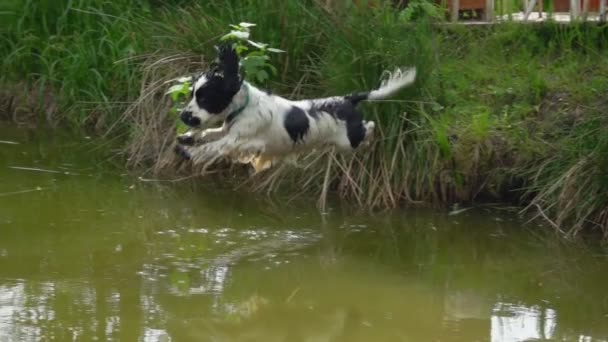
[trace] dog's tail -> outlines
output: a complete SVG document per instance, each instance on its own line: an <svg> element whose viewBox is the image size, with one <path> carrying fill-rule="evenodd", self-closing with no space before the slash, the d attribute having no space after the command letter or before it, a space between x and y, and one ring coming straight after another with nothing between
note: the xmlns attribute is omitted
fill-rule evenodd
<svg viewBox="0 0 608 342"><path fill-rule="evenodd" d="M379 88L376 89L369 92L354 94L348 97L355 104L361 101L368 100L377 100L384 99L392 95L401 89L413 83L416 77L416 67L412 67L407 69L397 68L393 73L388 73L389 77L382 82Z"/></svg>

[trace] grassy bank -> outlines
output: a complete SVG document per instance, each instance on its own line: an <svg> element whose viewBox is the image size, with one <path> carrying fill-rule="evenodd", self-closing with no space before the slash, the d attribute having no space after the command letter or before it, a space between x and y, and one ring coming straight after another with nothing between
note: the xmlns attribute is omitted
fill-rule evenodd
<svg viewBox="0 0 608 342"><path fill-rule="evenodd" d="M393 101L365 105L366 116L380 123L379 135L371 148L351 156L326 154L303 157L256 176L242 178L250 188L266 191L283 190L321 194L321 205L327 193L334 192L357 205L380 208L421 203L439 205L485 201L501 201L523 205L566 235L575 235L584 228L598 229L608 234L608 121L608 27L595 25L498 25L490 27L457 27L438 24L434 18L442 14L435 7L419 3L403 11L392 8L325 8L314 1L294 0L279 2L267 0L199 2L187 1L78 1L17 1L1 11L2 33L0 45L3 115L18 121L29 121L33 111L49 122L94 130L110 138L124 141L129 167L145 167L155 173L194 173L198 171L176 161L171 151L174 132L169 100L164 94L168 80L203 68L213 57L212 48L231 23L246 21L258 23L253 37L288 52L273 57L280 74L266 85L278 94L299 98L344 93L375 87L383 70L399 65L417 65L420 74L416 84ZM246 173L239 166L230 174Z"/></svg>

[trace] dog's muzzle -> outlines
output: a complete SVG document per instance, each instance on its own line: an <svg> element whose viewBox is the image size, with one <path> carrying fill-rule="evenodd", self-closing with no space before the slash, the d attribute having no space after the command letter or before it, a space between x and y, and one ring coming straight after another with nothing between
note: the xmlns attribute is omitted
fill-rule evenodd
<svg viewBox="0 0 608 342"><path fill-rule="evenodd" d="M180 118L185 125L192 127L196 127L200 126L201 122L199 118L193 116L191 111L184 111L180 114Z"/></svg>

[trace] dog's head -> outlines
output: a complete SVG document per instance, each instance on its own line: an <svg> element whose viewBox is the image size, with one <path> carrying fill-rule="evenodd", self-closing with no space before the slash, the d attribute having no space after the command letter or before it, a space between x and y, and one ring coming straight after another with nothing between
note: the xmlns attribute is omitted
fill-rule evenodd
<svg viewBox="0 0 608 342"><path fill-rule="evenodd" d="M193 80L192 97L190 101L180 115L181 120L187 125L191 127L198 127L225 119L229 112L235 96L239 91L242 85L243 80L239 73L239 58L233 47L229 44L225 44L218 48L218 58L210 70Z"/></svg>

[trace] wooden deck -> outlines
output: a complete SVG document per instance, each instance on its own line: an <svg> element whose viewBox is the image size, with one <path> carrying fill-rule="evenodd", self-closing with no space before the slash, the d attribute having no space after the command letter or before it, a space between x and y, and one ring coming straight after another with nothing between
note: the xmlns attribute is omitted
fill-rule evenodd
<svg viewBox="0 0 608 342"><path fill-rule="evenodd" d="M509 22L515 22L529 24L541 23L547 21L549 21L561 24L568 24L572 22L572 19L569 13L559 12L561 13L536 12L532 12L526 21L524 12L519 12L509 15L497 16L492 21L484 20L461 20L457 22L449 22L445 24L450 25L491 25ZM584 21L589 22L593 22L600 23L600 16L596 13L590 13ZM580 17L577 21L583 21Z"/></svg>
<svg viewBox="0 0 608 342"><path fill-rule="evenodd" d="M481 25L507 21L536 23L550 20L554 22L567 24L571 22L577 21L605 22L608 12L608 0L552 0L553 8L557 8L560 12L547 12L543 10L543 0L523 0L521 12L506 14L497 8L513 8L511 4L511 0L447 0L447 5L451 13L451 21L471 25ZM482 14L483 21L471 21L461 20L462 10L470 10ZM501 13L498 16L496 12ZM562 12L565 10L569 12Z"/></svg>
<svg viewBox="0 0 608 342"><path fill-rule="evenodd" d="M524 12L520 12L511 14L511 16L507 15L503 15L502 17L498 17L495 19L499 21L532 22L541 22L545 21L550 20L560 23L570 23L573 19L570 13L566 12L548 13L550 12L531 12L526 20ZM584 20L592 22L600 22L600 17L599 13L589 13ZM579 18L575 20L583 20L583 18Z"/></svg>

